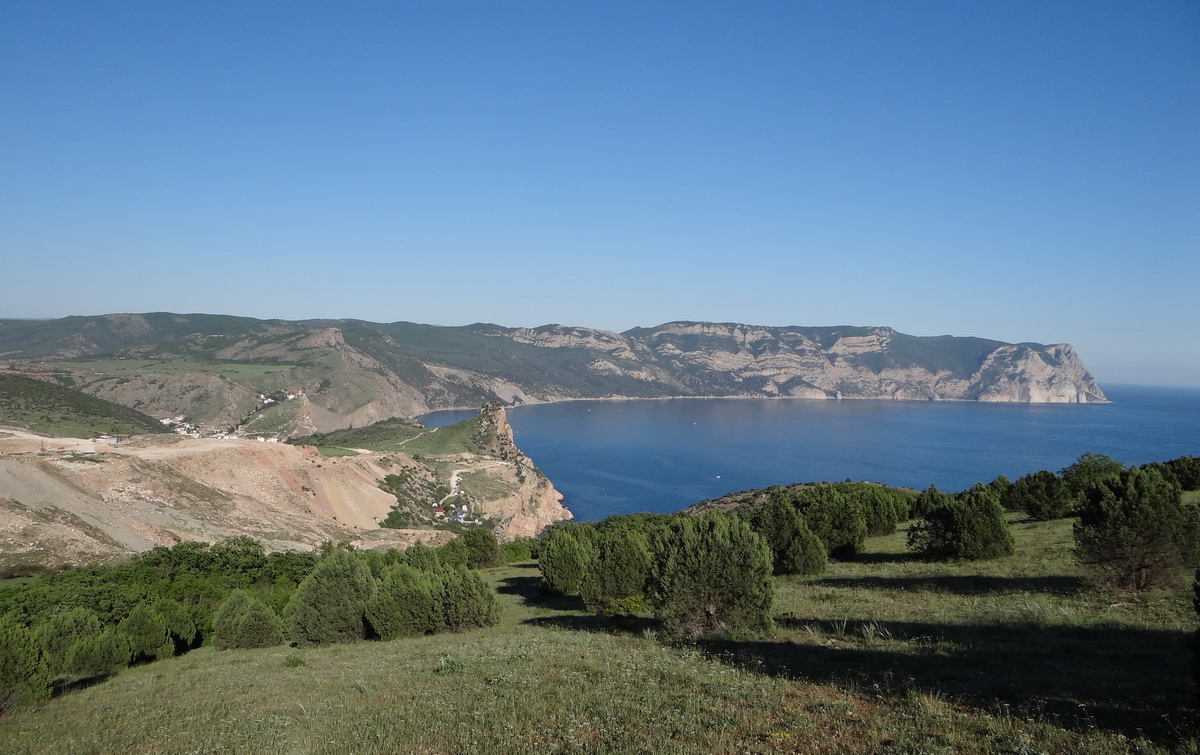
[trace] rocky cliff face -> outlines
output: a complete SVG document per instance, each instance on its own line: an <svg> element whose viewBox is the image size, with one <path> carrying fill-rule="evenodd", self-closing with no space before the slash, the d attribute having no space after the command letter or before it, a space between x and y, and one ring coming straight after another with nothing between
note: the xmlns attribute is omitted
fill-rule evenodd
<svg viewBox="0 0 1200 755"><path fill-rule="evenodd" d="M514 491L508 495L490 501L488 505L489 516L501 520L507 539L534 536L553 523L573 519L573 514L562 505L563 497L529 458L516 447L505 411L499 404L488 404L481 409L474 438L487 454L510 464L513 478L517 483Z"/></svg>
<svg viewBox="0 0 1200 755"><path fill-rule="evenodd" d="M766 328L733 324L673 323L650 329L636 329L621 335L553 326L538 333L537 342L547 348L574 349L603 347L610 358L594 360L588 367L597 374L619 374L685 395L924 400L968 400L1025 402L1103 402L1107 400L1070 345L1009 344L981 339L921 338L900 334L889 328ZM520 333L513 336L529 342L530 336Z"/></svg>
<svg viewBox="0 0 1200 755"><path fill-rule="evenodd" d="M403 323L380 324L350 320L301 322L159 313L45 321L0 321L0 350L10 369L49 377L161 418L185 415L208 431L241 425L245 432L285 437L360 426L395 416L414 416L437 408L475 406L491 401L522 404L581 398L707 396L1034 402L1104 402L1105 396L1070 345L1008 344L979 338L909 336L885 327L766 327L737 324L678 322L621 333L561 325L515 329L483 324L450 328ZM303 398L284 406L263 407L259 396L281 390Z"/></svg>

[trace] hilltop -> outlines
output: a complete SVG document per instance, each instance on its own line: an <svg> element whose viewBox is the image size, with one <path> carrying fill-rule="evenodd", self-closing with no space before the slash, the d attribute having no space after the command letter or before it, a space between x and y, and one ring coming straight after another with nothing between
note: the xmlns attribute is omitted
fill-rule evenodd
<svg viewBox="0 0 1200 755"><path fill-rule="evenodd" d="M59 385L14 374L0 374L0 425L13 425L52 435L72 437L90 437L107 434L138 434L167 432L163 424L154 418L128 407Z"/></svg>
<svg viewBox="0 0 1200 755"><path fill-rule="evenodd" d="M513 329L491 324L443 327L404 322L374 323L354 319L287 321L200 314L151 313L74 317L46 321L0 320L0 349L9 370L34 374L161 418L184 417L206 434L231 431L248 436L295 437L366 425L393 417L416 416L433 409L479 405L493 401L511 405L589 398L707 396L1033 402L1104 402L1106 398L1070 344L1013 343L954 336L916 337L885 327L765 327L728 323L675 322L621 333L560 325Z"/></svg>

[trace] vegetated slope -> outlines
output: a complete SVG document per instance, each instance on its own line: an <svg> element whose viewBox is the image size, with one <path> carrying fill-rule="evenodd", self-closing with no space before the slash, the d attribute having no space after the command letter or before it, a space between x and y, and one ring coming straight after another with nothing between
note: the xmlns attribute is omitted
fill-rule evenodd
<svg viewBox="0 0 1200 755"><path fill-rule="evenodd" d="M1153 601L1120 601L1090 588L1070 558L1071 522L1016 523L1017 555L989 562L929 564L904 556L904 533L870 539L863 559L834 564L819 578L776 578L776 631L771 636L664 643L657 638L651 618L595 617L575 599L549 599L538 590L538 573L531 563L485 571L504 607L500 626L466 633L308 649L282 648L221 652L207 647L170 659L124 670L106 681L61 695L34 709L8 712L0 725L0 751L22 753L69 751L85 740L96 751L247 750L257 752L615 752L958 752L1166 753L1188 751L1186 722L1191 701L1187 640L1195 621L1187 590L1157 595Z"/></svg>
<svg viewBox="0 0 1200 755"><path fill-rule="evenodd" d="M708 396L1070 402L1107 400L1070 345L1012 344L977 338L910 336L885 327L764 327L734 324L678 322L621 333L560 325L511 329L491 324L443 327L402 322L382 324L355 320L280 321L207 315L113 315L45 321L0 320L0 352L15 368L67 376L85 391L161 417L186 415L210 430L245 425L249 432L286 437L319 433L447 407L476 406L488 401L517 404L578 398ZM265 410L260 396L283 389L301 398Z"/></svg>
<svg viewBox="0 0 1200 755"><path fill-rule="evenodd" d="M70 437L90 437L106 434L138 434L168 432L161 423L148 415L122 405L58 385L18 375L0 373L0 424L31 429L39 432Z"/></svg>
<svg viewBox="0 0 1200 755"><path fill-rule="evenodd" d="M143 436L111 446L61 440L46 452L36 440L0 437L0 567L12 568L20 564L50 566L108 561L154 547L189 540L215 540L243 534L262 540L269 549L308 549L326 540L351 540L360 547L402 546L417 540L439 542L451 537L447 529L461 528L452 515L435 516L436 509L452 496L463 519L494 527L501 539L534 535L550 523L572 517L552 485L515 446L502 409L496 407L460 427L431 432L419 458L403 449L337 458L324 457L316 448L243 440ZM404 497L403 509L416 506L408 524L399 528L380 527L401 503L397 493ZM472 438L469 452L459 438ZM405 484L393 485L386 481L401 478Z"/></svg>

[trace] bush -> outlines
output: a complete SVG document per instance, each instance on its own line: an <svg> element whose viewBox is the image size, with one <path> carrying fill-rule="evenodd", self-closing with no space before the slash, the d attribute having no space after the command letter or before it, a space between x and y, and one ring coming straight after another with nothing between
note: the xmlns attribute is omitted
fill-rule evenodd
<svg viewBox="0 0 1200 755"><path fill-rule="evenodd" d="M917 495L910 508L910 516L917 519L923 519L932 511L954 500L954 495L939 491L935 485L931 486Z"/></svg>
<svg viewBox="0 0 1200 755"><path fill-rule="evenodd" d="M344 551L335 551L320 561L314 570L299 586L286 607L283 618L289 636L300 645L313 645L352 642L365 637L364 610L375 589L374 579L366 562L355 553Z"/></svg>
<svg viewBox="0 0 1200 755"><path fill-rule="evenodd" d="M647 589L647 597L667 634L709 634L719 632L768 632L772 626L773 587L770 549L764 540L743 521L729 517L720 512L711 512L701 517L677 516L667 525L651 533L652 560Z"/></svg>
<svg viewBox="0 0 1200 755"><path fill-rule="evenodd" d="M1197 565L1197 544L1200 539L1200 516L1195 507L1183 505L1179 482L1166 479L1158 469L1129 469L1089 490L1079 510L1080 518L1074 529L1077 555L1081 562L1093 568L1102 580L1117 588L1137 591L1178 586Z"/></svg>
<svg viewBox="0 0 1200 755"><path fill-rule="evenodd" d="M600 533L597 539L597 554L580 585L580 594L589 609L596 612L613 612L615 604L620 604L625 608L633 604L626 602L631 598L639 598L644 594L651 558L649 543L645 534L635 530L614 530Z"/></svg>
<svg viewBox="0 0 1200 755"><path fill-rule="evenodd" d="M71 646L83 638L99 635L103 627L96 613L86 608L74 608L56 614L36 627L33 632L33 636L44 653L50 672L56 675L67 672L67 656Z"/></svg>
<svg viewBox="0 0 1200 755"><path fill-rule="evenodd" d="M1183 490L1190 491L1200 489L1200 457L1194 456L1183 456L1163 463L1171 472Z"/></svg>
<svg viewBox="0 0 1200 755"><path fill-rule="evenodd" d="M233 591L217 610L213 622L213 644L218 650L273 647L283 642L283 622L269 607L246 590L237 589Z"/></svg>
<svg viewBox="0 0 1200 755"><path fill-rule="evenodd" d="M154 603L153 608L164 620L168 633L174 645L174 654L180 654L192 648L198 634L198 630L187 608L177 601L164 598Z"/></svg>
<svg viewBox="0 0 1200 755"><path fill-rule="evenodd" d="M825 545L829 557L843 559L852 558L862 550L867 534L867 528L861 505L857 500L845 494L832 485L822 484L802 488L795 494L794 503L804 517L809 528Z"/></svg>
<svg viewBox="0 0 1200 755"><path fill-rule="evenodd" d="M432 580L429 572L422 571L406 564L399 564L389 568L385 573L379 589L365 605L365 615L374 634L383 640L422 635L438 631L442 622L432 592Z"/></svg>
<svg viewBox="0 0 1200 755"><path fill-rule="evenodd" d="M593 557L589 543L581 542L576 533L577 528L555 527L548 532L540 550L539 566L542 576L542 588L551 593L562 595L574 595L579 594Z"/></svg>
<svg viewBox="0 0 1200 755"><path fill-rule="evenodd" d="M466 545L461 538L457 537L436 549L436 553L440 564L444 566L456 566L467 567L469 556Z"/></svg>
<svg viewBox="0 0 1200 755"><path fill-rule="evenodd" d="M0 713L7 709L35 703L48 698L50 694L51 671L44 654L33 634L23 626L10 619L0 619Z"/></svg>
<svg viewBox="0 0 1200 755"><path fill-rule="evenodd" d="M498 623L500 618L500 608L494 592L479 574L464 567L443 567L432 574L432 593L435 606L440 615L441 630L458 631L479 627L492 626Z"/></svg>
<svg viewBox="0 0 1200 755"><path fill-rule="evenodd" d="M529 539L523 538L502 544L500 547L505 563L520 563L527 562L533 559L533 553L529 544Z"/></svg>
<svg viewBox="0 0 1200 755"><path fill-rule="evenodd" d="M767 543L772 553L773 573L777 575L790 574L820 574L827 566L827 549L817 536L810 530L805 520L791 503L779 498L774 498L748 512L747 520L750 525Z"/></svg>
<svg viewBox="0 0 1200 755"><path fill-rule="evenodd" d="M1011 508L1028 514L1034 520L1047 521L1064 517L1070 512L1077 499L1067 482L1048 470L1042 470L1021 477L1015 482L1010 493Z"/></svg>
<svg viewBox="0 0 1200 755"><path fill-rule="evenodd" d="M1117 479L1125 468L1123 464L1105 455L1088 452L1081 456L1071 465L1063 469L1059 473L1073 497L1079 498L1091 488L1104 482Z"/></svg>
<svg viewBox="0 0 1200 755"><path fill-rule="evenodd" d="M143 662L172 657L175 645L169 633L164 618L147 605L139 605L134 608L127 617L118 624L117 630L129 637L133 656L133 662Z"/></svg>
<svg viewBox="0 0 1200 755"><path fill-rule="evenodd" d="M501 565L504 561L497 538L492 530L482 527L477 527L464 533L461 537L467 551L467 566L473 569L488 568Z"/></svg>
<svg viewBox="0 0 1200 755"><path fill-rule="evenodd" d="M908 547L930 560L982 560L1012 555L1014 548L1014 541L1002 508L994 493L985 486L978 486L942 504L928 513L923 521L913 526L908 532Z"/></svg>
<svg viewBox="0 0 1200 755"><path fill-rule="evenodd" d="M108 627L96 636L82 638L71 647L67 656L67 669L69 673L81 676L94 676L109 675L128 665L133 657L133 649L128 636L112 627Z"/></svg>
<svg viewBox="0 0 1200 755"><path fill-rule="evenodd" d="M437 549L431 548L418 540L404 551L404 562L413 567L422 571L432 571L440 564Z"/></svg>

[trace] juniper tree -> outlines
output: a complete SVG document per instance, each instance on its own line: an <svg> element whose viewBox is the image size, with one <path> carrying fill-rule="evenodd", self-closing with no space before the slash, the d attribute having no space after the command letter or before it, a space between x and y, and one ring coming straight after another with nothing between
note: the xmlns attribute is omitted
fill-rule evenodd
<svg viewBox="0 0 1200 755"><path fill-rule="evenodd" d="M283 618L287 632L291 639L302 645L313 645L352 642L364 638L363 616L366 603L374 592L375 582L365 561L353 552L334 551L319 562L312 572L298 587L285 609Z"/></svg>
<svg viewBox="0 0 1200 755"><path fill-rule="evenodd" d="M771 550L774 574L819 574L827 567L827 548L810 529L796 507L786 500L776 497L751 510L746 519L754 531L764 538Z"/></svg>
<svg viewBox="0 0 1200 755"><path fill-rule="evenodd" d="M1012 555L1014 548L1014 540L996 495L985 486L978 486L942 503L927 513L923 521L910 528L908 535L908 547L930 560L983 560Z"/></svg>
<svg viewBox="0 0 1200 755"><path fill-rule="evenodd" d="M419 570L406 564L399 564L388 568L385 572L378 591L365 605L365 616L374 634L383 640L388 640L437 632L442 624L441 616L432 593L432 580L430 572Z"/></svg>
<svg viewBox="0 0 1200 755"><path fill-rule="evenodd" d="M41 648L31 632L25 627L11 619L0 618L0 713L9 708L35 703L50 696L51 671Z"/></svg>
<svg viewBox="0 0 1200 755"><path fill-rule="evenodd" d="M487 568L501 565L504 561L496 535L491 530L484 527L477 527L466 532L461 537L467 551L467 566L472 569Z"/></svg>
<svg viewBox="0 0 1200 755"><path fill-rule="evenodd" d="M129 637L134 662L150 661L170 657L174 654L175 645L168 631L166 623L162 617L148 605L143 604L135 607L117 626L118 631Z"/></svg>
<svg viewBox="0 0 1200 755"><path fill-rule="evenodd" d="M714 511L701 517L679 516L651 534L652 561L648 580L647 595L666 632L670 634L710 634L720 632L767 632L772 626L773 587L770 550L765 541L742 520Z"/></svg>
<svg viewBox="0 0 1200 755"><path fill-rule="evenodd" d="M646 534L634 529L617 529L600 533L596 543L597 548L596 555L580 585L580 594L589 609L598 612L612 611L618 602L641 598L644 592L651 559L649 543Z"/></svg>
<svg viewBox="0 0 1200 755"><path fill-rule="evenodd" d="M1179 585L1196 566L1200 539L1200 515L1195 506L1183 504L1179 482L1167 479L1156 469L1134 469L1123 471L1117 478L1107 480L1089 490L1079 508L1080 517L1074 528L1077 556L1081 562L1093 568L1102 579L1119 588L1138 591Z"/></svg>
<svg viewBox="0 0 1200 755"><path fill-rule="evenodd" d="M44 653L50 672L57 675L67 671L67 655L72 645L84 638L99 635L103 627L96 612L86 608L78 607L57 613L34 628L33 635Z"/></svg>
<svg viewBox="0 0 1200 755"><path fill-rule="evenodd" d="M283 623L273 610L246 590L239 589L233 591L215 612L213 630L213 645L220 650L231 649L273 647L283 642Z"/></svg>
<svg viewBox="0 0 1200 755"><path fill-rule="evenodd" d="M579 593L592 561L593 555L590 542L586 543L582 542L575 532L578 528L554 527L547 533L540 549L539 566L542 576L542 587L549 592L562 595L575 595Z"/></svg>

